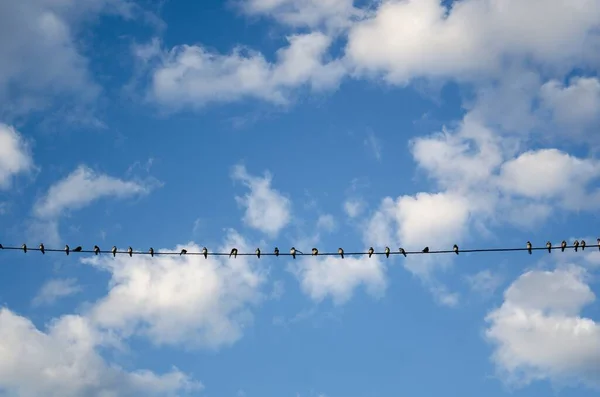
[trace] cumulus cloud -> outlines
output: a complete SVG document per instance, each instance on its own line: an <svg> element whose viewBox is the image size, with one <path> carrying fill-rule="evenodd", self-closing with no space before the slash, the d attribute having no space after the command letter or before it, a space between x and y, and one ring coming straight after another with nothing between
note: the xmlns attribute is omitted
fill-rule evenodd
<svg viewBox="0 0 600 397"><path fill-rule="evenodd" d="M316 91L336 88L345 70L343 64L339 60L327 61L326 54L331 42L331 38L320 32L288 36L289 46L277 51L277 60L271 64L258 52L238 47L226 55L214 53L201 46L181 45L164 54L159 51L143 51L140 56L145 60L158 58L158 64L152 67L150 97L159 104L175 109L186 107L199 108L210 102L232 102L247 98L255 98L278 104L286 104L291 89L305 85Z"/></svg>
<svg viewBox="0 0 600 397"><path fill-rule="evenodd" d="M26 172L32 169L34 164L29 148L21 134L12 127L6 124L0 123L0 189L5 189L10 188L13 177L18 174Z"/></svg>
<svg viewBox="0 0 600 397"><path fill-rule="evenodd" d="M250 189L249 193L242 197L236 197L236 201L245 209L244 221L248 226L258 230L272 237L276 237L282 229L288 225L291 219L291 201L276 190L271 187L272 178L269 173L265 173L264 177L256 177L249 174L244 166L240 165L234 167L231 174L233 179L242 182Z"/></svg>
<svg viewBox="0 0 600 397"><path fill-rule="evenodd" d="M97 396L173 396L190 391L200 390L203 386L176 369L161 376L147 370L141 370L130 372L116 366L107 364L96 349L107 344L108 340L94 329L86 318L73 315L60 317L52 322L46 331L39 330L27 319L3 307L0 311L0 349L3 353L0 362L0 384L5 392L23 397L46 396L56 397Z"/></svg>
<svg viewBox="0 0 600 397"><path fill-rule="evenodd" d="M584 130L600 120L600 81L596 78L591 78L577 77L570 80L569 84L565 85L557 80L553 80L546 83L540 89L540 97L543 108L550 111L552 115L552 121L564 128L575 128Z"/></svg>
<svg viewBox="0 0 600 397"><path fill-rule="evenodd" d="M82 291L82 287L77 284L77 280L74 278L68 278L64 279L53 279L46 282L32 301L33 306L48 305L53 303L58 299L72 295Z"/></svg>
<svg viewBox="0 0 600 397"><path fill-rule="evenodd" d="M595 301L595 295L585 281L585 273L578 267L550 271L531 271L522 275L504 292L504 303L485 318L488 324L485 335L494 346L493 361L504 380L513 385L522 386L536 380L548 379L558 383L571 382L582 382L590 386L600 388L600 324L595 320L584 317L580 314L583 307Z"/></svg>

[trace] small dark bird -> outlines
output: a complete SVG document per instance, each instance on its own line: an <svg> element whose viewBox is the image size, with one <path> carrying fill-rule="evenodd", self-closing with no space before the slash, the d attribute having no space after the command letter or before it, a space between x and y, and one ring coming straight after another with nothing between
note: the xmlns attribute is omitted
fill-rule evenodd
<svg viewBox="0 0 600 397"><path fill-rule="evenodd" d="M187 254L187 250L186 249L182 249L180 252L180 256L186 254Z"/></svg>
<svg viewBox="0 0 600 397"><path fill-rule="evenodd" d="M577 240L575 240L574 245L574 249L576 253L578 250L579 245L579 241Z"/></svg>
<svg viewBox="0 0 600 397"><path fill-rule="evenodd" d="M40 243L39 247L39 251L40 250L42 254L45 254L45 248L43 243Z"/></svg>
<svg viewBox="0 0 600 397"><path fill-rule="evenodd" d="M98 255L100 253L100 249L96 244L94 247L94 251L95 255Z"/></svg>
<svg viewBox="0 0 600 397"><path fill-rule="evenodd" d="M130 247L132 246L128 247L128 251L127 251L130 257L132 257L133 251L132 247Z"/></svg>
<svg viewBox="0 0 600 397"><path fill-rule="evenodd" d="M149 252L152 258L154 255L154 251L152 247L150 247Z"/></svg>
<svg viewBox="0 0 600 397"><path fill-rule="evenodd" d="M0 249L4 249L4 248L2 244L0 244Z"/></svg>
<svg viewBox="0 0 600 397"><path fill-rule="evenodd" d="M275 247L274 252L275 256L278 257L280 252L278 248L279 247Z"/></svg>
<svg viewBox="0 0 600 397"><path fill-rule="evenodd" d="M338 253L343 260L344 258L344 250L342 248L338 248Z"/></svg>
<svg viewBox="0 0 600 397"><path fill-rule="evenodd" d="M597 241L597 243L599 251L600 251L600 238L598 238Z"/></svg>
<svg viewBox="0 0 600 397"><path fill-rule="evenodd" d="M294 260L296 257L296 251L295 247L293 247L290 249L290 253L292 256Z"/></svg>
<svg viewBox="0 0 600 397"><path fill-rule="evenodd" d="M74 251L72 252L81 252L82 250L82 246L78 246L72 250Z"/></svg>
<svg viewBox="0 0 600 397"><path fill-rule="evenodd" d="M386 258L389 258L390 253L390 249L389 247L385 247L384 253L385 253Z"/></svg>
<svg viewBox="0 0 600 397"><path fill-rule="evenodd" d="M583 239L581 242L581 247L582 251L584 250L586 246L586 243Z"/></svg>
<svg viewBox="0 0 600 397"><path fill-rule="evenodd" d="M111 252L113 255L113 257L115 257L117 252L117 247L115 246L113 246L111 250Z"/></svg>
<svg viewBox="0 0 600 397"><path fill-rule="evenodd" d="M371 258L372 254L373 256L374 251L373 247L370 247L368 251L368 257Z"/></svg>
<svg viewBox="0 0 600 397"><path fill-rule="evenodd" d="M429 247L425 247L422 251L424 253L429 253Z"/></svg>
<svg viewBox="0 0 600 397"><path fill-rule="evenodd" d="M549 240L546 244L546 246L549 254L550 252L551 254L552 246L552 245L550 241Z"/></svg>
<svg viewBox="0 0 600 397"><path fill-rule="evenodd" d="M399 252L405 257L407 257L407 256L406 252L404 248L399 248Z"/></svg>
<svg viewBox="0 0 600 397"><path fill-rule="evenodd" d="M561 252L564 252L567 246L566 240L565 242L564 239L561 243Z"/></svg>
<svg viewBox="0 0 600 397"><path fill-rule="evenodd" d="M318 249L316 248L312 248L312 255L314 256L318 255Z"/></svg>
<svg viewBox="0 0 600 397"><path fill-rule="evenodd" d="M64 249L67 256L69 255L70 251L69 245L65 245L65 248Z"/></svg>
<svg viewBox="0 0 600 397"><path fill-rule="evenodd" d="M22 249L24 253L27 253L27 248L26 244L23 244L22 247Z"/></svg>
<svg viewBox="0 0 600 397"><path fill-rule="evenodd" d="M206 247L203 247L202 252L203 255L206 260L207 258L208 252Z"/></svg>
<svg viewBox="0 0 600 397"><path fill-rule="evenodd" d="M259 258L260 260L261 253L260 248L257 248L255 252L255 253L258 259Z"/></svg>
<svg viewBox="0 0 600 397"><path fill-rule="evenodd" d="M230 259L233 254L234 258L237 258L238 251L237 248L233 248L230 253L229 256Z"/></svg>
<svg viewBox="0 0 600 397"><path fill-rule="evenodd" d="M454 243L453 250L456 255L459 255L459 249L457 245L455 244Z"/></svg>
<svg viewBox="0 0 600 397"><path fill-rule="evenodd" d="M532 253L532 245L530 241L527 241L527 249L529 254L531 255Z"/></svg>

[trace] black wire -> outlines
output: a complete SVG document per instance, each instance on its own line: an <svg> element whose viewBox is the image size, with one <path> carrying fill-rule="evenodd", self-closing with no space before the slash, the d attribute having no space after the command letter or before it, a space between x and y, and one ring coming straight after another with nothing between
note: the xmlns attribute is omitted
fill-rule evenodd
<svg viewBox="0 0 600 397"><path fill-rule="evenodd" d="M459 249L459 253L498 252L534 251L545 250L549 249L545 246L541 247L532 247L531 249L524 247L500 248L463 249ZM455 250L431 250L427 252L419 251L407 251L403 252L397 251L390 251L388 255L417 255L440 254L455 254ZM180 252L161 252L155 251L153 256L176 255L205 255L201 252L187 252L183 254ZM326 252L317 254L296 252L295 256L340 256L339 252ZM281 252L277 254L273 252L263 252L261 249L260 256L294 256L288 252ZM369 252L344 252L343 256L358 256L369 255ZM234 256L234 255L224 252L207 252L206 256ZM74 251L70 249L69 253L78 254L94 254L95 250L88 250ZM3 246L0 251L7 250L23 250L23 247L7 246ZM147 251L132 251L131 255L152 255ZM59 252L66 253L65 249L59 249L45 248L45 252ZM237 256L257 256L257 253L237 253ZM129 255L129 251L123 251L117 250L114 254L125 254ZM100 250L98 254L112 254L112 251ZM586 248L600 248L599 244L593 245L585 245ZM33 248L27 247L27 251L41 251L41 248ZM563 248L559 246L553 246L550 250L555 251ZM386 255L386 252L373 252L372 255ZM575 245L567 245L564 249L574 249ZM581 244L576 248L583 250Z"/></svg>

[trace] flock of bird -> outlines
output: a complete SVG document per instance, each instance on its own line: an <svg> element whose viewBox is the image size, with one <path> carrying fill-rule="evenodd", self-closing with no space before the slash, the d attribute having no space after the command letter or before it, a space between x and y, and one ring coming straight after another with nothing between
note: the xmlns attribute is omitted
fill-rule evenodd
<svg viewBox="0 0 600 397"><path fill-rule="evenodd" d="M96 244L92 251L85 251L82 246L78 246L72 249L67 245L65 245L64 252L68 255L72 252L83 253L81 252L93 252L96 256L103 252ZM419 252L408 252L403 248L399 248L397 254L401 254L405 257L409 254L425 254L430 253L429 247L426 247ZM133 247L128 247L126 252L131 258L133 254L148 254L154 258L155 252L151 247L147 252L134 252ZM571 247L577 252L579 248L584 251L587 243L583 240L580 241L576 240ZM463 250L462 252L498 251L515 250L523 250L522 249L507 249ZM54 252L61 251L56 249L46 249L42 242L38 248L32 250L37 250L44 254L48 251ZM293 246L290 250L289 254L295 260L297 255L305 255ZM454 252L457 256L461 252L458 245L454 244L452 251L436 251L436 253L443 253ZM534 249L541 249L539 248L533 248L532 243L527 240L526 249L530 255ZM373 254L377 255L382 253L376 253L373 247L370 247L366 253L370 259ZM229 254L229 258L238 256L238 248L232 248ZM207 258L209 254L207 247L203 247L200 254ZM561 253L568 247L567 242L563 240L560 245ZM388 258L392 252L389 247L385 247L383 254ZM113 246L110 252L114 258L119 251L116 246ZM549 240L546 244L546 248L550 254L553 248L552 244ZM343 259L344 257L344 252L343 248L338 248L337 254ZM280 256L280 250L276 246L273 253L268 255ZM319 250L313 247L310 255L315 256L319 255ZM262 254L260 248L256 248L254 255L260 258ZM29 248L24 243L20 249L26 254ZM15 247L5 247L0 243L0 249L19 249ZM183 255L188 254L187 249L182 249L178 255ZM228 255L225 253L211 253L211 255ZM597 246L600 251L600 237L597 240ZM359 253L352 253L352 255L364 255L365 253L361 252ZM170 254L178 254L174 252L167 253L162 252L161 255ZM326 253L320 255L337 255L332 253ZM242 255L253 255L251 254L239 254ZM190 253L194 255L199 253Z"/></svg>

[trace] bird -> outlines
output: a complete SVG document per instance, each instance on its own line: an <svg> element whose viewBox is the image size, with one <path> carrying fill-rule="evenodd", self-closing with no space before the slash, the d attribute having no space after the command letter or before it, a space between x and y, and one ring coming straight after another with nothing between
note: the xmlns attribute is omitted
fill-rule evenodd
<svg viewBox="0 0 600 397"><path fill-rule="evenodd" d="M583 239L581 242L581 247L582 251L585 249L586 243Z"/></svg>
<svg viewBox="0 0 600 397"><path fill-rule="evenodd" d="M527 241L527 249L529 254L531 255L532 253L532 245L530 241Z"/></svg>
<svg viewBox="0 0 600 397"><path fill-rule="evenodd" d="M459 249L457 245L455 244L454 243L453 250L456 255L459 255Z"/></svg>
<svg viewBox="0 0 600 397"><path fill-rule="evenodd" d="M565 252L563 251L566 249L567 245L566 241L564 239L561 243L561 252Z"/></svg>
<svg viewBox="0 0 600 397"><path fill-rule="evenodd" d="M277 257L279 256L279 252L280 252L278 247L275 247L274 252L275 256Z"/></svg>
<svg viewBox="0 0 600 397"><path fill-rule="evenodd" d="M23 244L22 247L22 251L23 249L24 253L27 253L27 248L26 244Z"/></svg>
<svg viewBox="0 0 600 397"><path fill-rule="evenodd" d="M180 252L180 256L186 254L187 254L187 250L186 249L182 249Z"/></svg>
<svg viewBox="0 0 600 397"><path fill-rule="evenodd" d="M389 259L390 252L390 248L386 246L384 251L387 259L388 257Z"/></svg>
<svg viewBox="0 0 600 397"><path fill-rule="evenodd" d="M261 254L260 248L256 248L255 255L256 253L257 258L261 259L260 258Z"/></svg>
<svg viewBox="0 0 600 397"><path fill-rule="evenodd" d="M43 254L45 254L45 248L43 243L40 243L39 248L40 252Z"/></svg>
<svg viewBox="0 0 600 397"><path fill-rule="evenodd" d="M113 255L113 257L115 257L117 252L117 247L115 246L113 246L111 250L111 252Z"/></svg>
<svg viewBox="0 0 600 397"><path fill-rule="evenodd" d="M429 253L429 247L426 246L422 251L424 253Z"/></svg>
<svg viewBox="0 0 600 397"><path fill-rule="evenodd" d="M203 255L206 260L208 253L208 252L206 247L203 247L202 252Z"/></svg>
<svg viewBox="0 0 600 397"><path fill-rule="evenodd" d="M370 247L368 251L368 257L371 258L372 254L373 256L374 251L373 247Z"/></svg>
<svg viewBox="0 0 600 397"><path fill-rule="evenodd" d="M574 245L574 249L576 253L578 250L579 245L579 241L577 240L575 240Z"/></svg>
<svg viewBox="0 0 600 397"><path fill-rule="evenodd" d="M0 249L4 249L4 248L2 244L0 244Z"/></svg>
<svg viewBox="0 0 600 397"><path fill-rule="evenodd" d="M296 251L295 247L293 247L290 249L290 253L292 256L294 260L296 257Z"/></svg>
<svg viewBox="0 0 600 397"><path fill-rule="evenodd" d="M149 252L152 258L154 255L154 251L152 247L150 247Z"/></svg>
<svg viewBox="0 0 600 397"><path fill-rule="evenodd" d="M599 251L600 251L600 238L598 238L597 241L597 243Z"/></svg>
<svg viewBox="0 0 600 397"><path fill-rule="evenodd" d="M232 249L229 255L229 257L230 259L233 254L234 258L237 258L238 251L237 248L232 248Z"/></svg>
<svg viewBox="0 0 600 397"><path fill-rule="evenodd" d="M318 255L318 249L316 248L312 248L312 255L314 256Z"/></svg>
<svg viewBox="0 0 600 397"><path fill-rule="evenodd" d="M128 251L127 251L130 257L132 257L133 250L131 246L129 246L128 249Z"/></svg>
<svg viewBox="0 0 600 397"><path fill-rule="evenodd" d="M338 254L342 257L340 258L344 259L344 251L341 247L339 248L338 249Z"/></svg>
<svg viewBox="0 0 600 397"><path fill-rule="evenodd" d="M82 252L82 246L77 246L77 247L73 249L73 252Z"/></svg>
<svg viewBox="0 0 600 397"><path fill-rule="evenodd" d="M546 244L547 249L549 253L551 253L552 247L552 245L550 241L549 240Z"/></svg>
<svg viewBox="0 0 600 397"><path fill-rule="evenodd" d="M405 257L407 256L406 252L404 248L399 248L399 252Z"/></svg>
<svg viewBox="0 0 600 397"><path fill-rule="evenodd" d="M65 248L64 249L67 256L68 256L70 252L70 248L69 245L65 245Z"/></svg>
<svg viewBox="0 0 600 397"><path fill-rule="evenodd" d="M94 251L95 255L98 255L100 253L100 249L96 244L94 247Z"/></svg>

